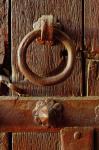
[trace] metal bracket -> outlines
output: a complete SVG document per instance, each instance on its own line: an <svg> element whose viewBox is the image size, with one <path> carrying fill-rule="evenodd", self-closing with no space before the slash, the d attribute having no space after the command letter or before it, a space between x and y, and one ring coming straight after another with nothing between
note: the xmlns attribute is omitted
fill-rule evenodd
<svg viewBox="0 0 99 150"><path fill-rule="evenodd" d="M33 23L33 29L36 30L41 30L41 37L37 38L36 37L36 42L38 42L40 44L45 44L52 45L56 44L53 37L53 31L54 27L61 28L62 28L62 26L60 22L59 21L55 23L54 24L54 19L53 15L42 15L37 21Z"/></svg>
<svg viewBox="0 0 99 150"><path fill-rule="evenodd" d="M74 127L70 128L65 128L60 131L61 137L61 150L93 150L94 148L94 143L93 132L93 128L81 127L83 128L79 127L80 128L76 127L72 128Z"/></svg>
<svg viewBox="0 0 99 150"><path fill-rule="evenodd" d="M43 15L43 16L39 18L37 22L33 23L33 29L36 30L41 30L41 37L36 39L39 43L44 44L46 42L52 44L53 38L53 16L51 15Z"/></svg>

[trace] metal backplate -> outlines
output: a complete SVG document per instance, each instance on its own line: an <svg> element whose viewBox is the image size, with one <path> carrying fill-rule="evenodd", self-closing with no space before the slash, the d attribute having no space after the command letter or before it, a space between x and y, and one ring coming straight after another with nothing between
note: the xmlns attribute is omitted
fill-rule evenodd
<svg viewBox="0 0 99 150"><path fill-rule="evenodd" d="M91 128L85 128L87 127L81 128L75 127L73 128L65 128L60 131L61 133L61 150L94 150L94 145L93 140L94 142L93 137L93 129Z"/></svg>

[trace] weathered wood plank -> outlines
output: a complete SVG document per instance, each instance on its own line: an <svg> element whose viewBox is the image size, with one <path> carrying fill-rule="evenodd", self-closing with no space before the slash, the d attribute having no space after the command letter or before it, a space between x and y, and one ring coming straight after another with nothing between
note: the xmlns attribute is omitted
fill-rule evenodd
<svg viewBox="0 0 99 150"><path fill-rule="evenodd" d="M40 129L39 126L35 125L34 121L33 120L32 111L35 106L37 100L43 99L41 100L47 99L46 97L44 98L22 98L22 97L18 99L18 98L13 97L11 101L11 98L10 97L8 101L6 97L6 103L4 99L0 100L0 130L10 130L21 130L26 131L31 130L35 130L36 128ZM72 99L70 98L54 98L50 97L49 99L53 99L62 103L64 107L64 124L63 122L62 126L99 126L99 118L98 114L99 104L99 97L95 99L94 96L91 101L90 98L90 97L83 98L79 98L73 97Z"/></svg>
<svg viewBox="0 0 99 150"><path fill-rule="evenodd" d="M8 67L10 65L10 61L8 64L7 60L9 52L8 47L8 0L0 0L0 75L2 74L6 74L7 71L6 71ZM8 91L5 87L6 86L4 86L0 84L0 95L6 95Z"/></svg>
<svg viewBox="0 0 99 150"><path fill-rule="evenodd" d="M4 36L2 32L2 29L0 27L0 64L3 64L4 57L5 53L4 42Z"/></svg>
<svg viewBox="0 0 99 150"><path fill-rule="evenodd" d="M99 6L99 1L97 0L93 1L95 0L85 0L85 4L84 2L85 6L84 5L85 9L85 17L84 15L85 19L85 35L86 39L91 41L91 43L94 38L95 38L97 42L96 44L98 44L99 38L99 28L98 30L99 24L99 19L98 21L99 15L99 8L98 10Z"/></svg>
<svg viewBox="0 0 99 150"><path fill-rule="evenodd" d="M98 97L99 93L99 89L98 91L99 87L99 1L97 0L93 1L95 0L85 0L85 36L86 46L88 50L88 52L92 53L88 56L89 58L89 60L87 62L87 94L91 96L92 95L97 95ZM97 61L94 61L95 60Z"/></svg>
<svg viewBox="0 0 99 150"><path fill-rule="evenodd" d="M0 65L3 64L4 57L5 53L5 45L8 41L8 0L2 1L4 0L1 0L0 3Z"/></svg>
<svg viewBox="0 0 99 150"><path fill-rule="evenodd" d="M38 96L36 95L42 96L46 95L47 96L55 96L57 95L62 96L66 96L73 95L78 96L82 95L82 82L81 59L76 59L75 67L73 72L70 78L66 81L60 84L53 86L47 87L41 87L32 85L28 82L22 83L19 82L24 79L18 68L17 59L17 51L19 44L24 36L30 31L32 30L33 22L37 20L42 14L53 14L56 19L57 21L57 19L61 22L64 27L64 31L70 36L75 43L77 47L80 46L82 33L81 32L82 22L81 17L82 19L82 8L81 1L77 0L62 0L60 3L60 0L55 1L45 0L41 1L37 0L31 1L33 0L26 0L25 3L23 1L19 0L13 0L12 3L12 81L14 82L23 88L26 88L29 94L31 95ZM61 60L60 56L60 52L63 48L61 45L55 46L51 48L47 46L39 46L39 45L35 43L30 46L29 46L27 54L27 62L32 71L36 72L38 74L43 76L47 75L56 68L59 64Z"/></svg>
<svg viewBox="0 0 99 150"><path fill-rule="evenodd" d="M58 132L50 132L44 131L46 132L27 132L17 133L13 133L13 150L22 150L20 149L29 150L31 149L36 150L45 150L43 149L50 150L60 150L60 133Z"/></svg>
<svg viewBox="0 0 99 150"><path fill-rule="evenodd" d="M60 130L56 132L53 128L53 131L46 130L42 130L39 132L36 131L32 132L17 132L12 133L12 138L13 142L12 144L13 150L25 149L26 150L31 149L36 150L40 149L39 150L47 149L46 150L52 149L50 150L60 150L61 148L62 142L60 136L61 138ZM98 150L99 146L99 141L98 143L99 137L99 129L97 128L98 129L83 127L67 127L66 129L65 127L66 133L65 133L67 136L66 140L67 142L66 150L70 148L69 146L71 146L68 144L74 144L73 149L75 148L77 149L78 147L76 148L78 142L82 144L81 141L81 139L84 140L85 138L85 142L87 146L89 141L90 143L89 147L94 145L94 149L97 150ZM74 141L73 135L74 137L74 132L77 132L75 131L80 131L81 135L80 139L76 140L78 141L77 144L75 139ZM91 138L91 134L94 135L95 138L95 140L93 140L93 136ZM89 137L89 133L90 135L90 140ZM62 130L64 130L63 128ZM80 145L82 146L84 145ZM92 131L93 129L93 132ZM92 150L92 147L91 148ZM93 133L94 132L94 134Z"/></svg>
<svg viewBox="0 0 99 150"><path fill-rule="evenodd" d="M0 150L8 150L8 138L6 133L4 133L0 132Z"/></svg>
<svg viewBox="0 0 99 150"><path fill-rule="evenodd" d="M88 60L87 63L87 95L94 96L95 96L99 95L99 61L94 61Z"/></svg>

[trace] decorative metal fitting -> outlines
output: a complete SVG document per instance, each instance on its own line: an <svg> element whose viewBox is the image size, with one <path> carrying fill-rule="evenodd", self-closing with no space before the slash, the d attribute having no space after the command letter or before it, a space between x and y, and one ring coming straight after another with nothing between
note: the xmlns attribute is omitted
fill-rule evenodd
<svg viewBox="0 0 99 150"><path fill-rule="evenodd" d="M53 100L45 100L43 101L44 100L40 101L37 102L35 107L32 112L34 120L35 123L39 125L44 125L49 127L52 126L56 127L57 126L60 124L63 118L63 106L62 104L57 102Z"/></svg>
<svg viewBox="0 0 99 150"><path fill-rule="evenodd" d="M74 43L73 42L68 36L68 35L61 30L57 26L53 26L53 17L50 15L45 15L38 19L38 20L34 25L34 30L33 30L26 35L21 42L18 48L17 55L19 69L20 71L25 77L27 79L33 84L41 86L48 86L56 84L62 82L67 79L70 75L73 69L75 60L75 56L76 52ZM38 39L39 38L44 41L44 43L41 44L45 44L45 42L56 41L57 39L58 43L64 44L63 45L65 48L66 53L67 51L68 58L66 62L65 64L64 62L64 69L61 70L61 67L59 72L57 75L56 73L52 76L42 77L37 74L36 73L31 71L31 70L28 66L26 60L26 53L28 49L28 46L34 41ZM50 46L52 46L51 43Z"/></svg>

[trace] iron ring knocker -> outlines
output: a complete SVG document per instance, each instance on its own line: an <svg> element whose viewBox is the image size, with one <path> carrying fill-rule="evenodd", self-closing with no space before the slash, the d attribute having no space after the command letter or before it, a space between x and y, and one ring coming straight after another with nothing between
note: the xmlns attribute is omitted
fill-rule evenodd
<svg viewBox="0 0 99 150"><path fill-rule="evenodd" d="M43 85L43 86L56 84L61 82L65 80L66 78L70 76L72 70L74 65L75 51L75 47L70 39L65 33L54 27L54 32L53 30L54 35L53 33L55 39L56 39L64 45L66 50L68 54L67 64L66 65L63 71L60 73L53 76L45 77L41 77L30 70L26 62L26 55L27 49L29 45L30 44L38 37L40 37L41 30L40 29L38 30L34 30L29 33L24 37L19 46L17 54L18 58L18 65L21 73L32 83L36 85Z"/></svg>

